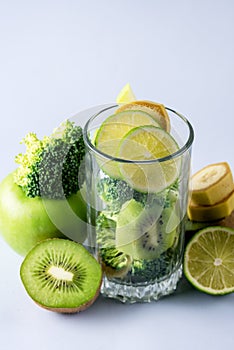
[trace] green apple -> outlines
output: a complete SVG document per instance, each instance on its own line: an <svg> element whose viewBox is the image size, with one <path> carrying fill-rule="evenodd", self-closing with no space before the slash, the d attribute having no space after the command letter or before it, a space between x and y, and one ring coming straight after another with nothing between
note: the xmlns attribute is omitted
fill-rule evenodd
<svg viewBox="0 0 234 350"><path fill-rule="evenodd" d="M81 243L85 241L87 234L86 211L86 204L80 192L71 196L67 199L58 200L52 199L44 199L40 197L30 198L26 196L20 186L14 183L14 171L7 176L3 180L0 184L0 231L5 240L15 251L21 255L25 256L33 246L40 241L50 238L62 238L67 237Z"/></svg>

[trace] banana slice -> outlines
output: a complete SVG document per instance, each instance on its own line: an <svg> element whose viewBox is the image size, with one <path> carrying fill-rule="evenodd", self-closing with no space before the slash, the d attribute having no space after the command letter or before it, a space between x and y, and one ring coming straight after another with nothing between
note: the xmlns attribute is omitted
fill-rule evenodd
<svg viewBox="0 0 234 350"><path fill-rule="evenodd" d="M230 195L234 189L233 179L231 170L229 166L225 161L220 163L212 164L205 167L193 175L191 181L191 187L192 191L191 194L191 198L193 202L199 205L213 205L222 201Z"/></svg>
<svg viewBox="0 0 234 350"><path fill-rule="evenodd" d="M187 213L189 219L193 221L204 222L209 221L213 221L221 219L226 217L230 215L234 209L234 190L229 196L222 201L213 205L209 205L205 206L203 205L199 205L195 203L191 200L189 203Z"/></svg>

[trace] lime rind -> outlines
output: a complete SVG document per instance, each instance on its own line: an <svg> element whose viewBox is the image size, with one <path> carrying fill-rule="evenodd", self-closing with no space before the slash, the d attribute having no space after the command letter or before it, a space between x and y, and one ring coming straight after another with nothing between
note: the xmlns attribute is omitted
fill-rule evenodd
<svg viewBox="0 0 234 350"><path fill-rule="evenodd" d="M211 226L199 230L190 240L186 247L184 257L184 274L188 281L198 290L211 295L226 295L234 292L234 245L227 242L232 239L234 244L234 229L221 226ZM202 276L204 278L213 279L209 282L218 286L219 283L229 285L221 288L215 288L205 285L198 281L199 276L200 280ZM196 247L203 251L203 255L206 254L206 260L199 259L199 252L192 260L190 256L192 248L196 251ZM200 241L203 239L203 242L208 239L208 233L212 233L212 241L210 241L209 247L203 247ZM204 268L200 275L196 276L196 270L198 265L200 269L203 263ZM224 238L224 244L221 245L222 238ZM223 274L222 270L226 272Z"/></svg>

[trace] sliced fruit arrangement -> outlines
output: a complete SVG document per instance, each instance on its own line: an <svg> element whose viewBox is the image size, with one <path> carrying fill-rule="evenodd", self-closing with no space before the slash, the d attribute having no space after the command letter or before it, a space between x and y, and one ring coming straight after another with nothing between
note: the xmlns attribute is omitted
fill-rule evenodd
<svg viewBox="0 0 234 350"><path fill-rule="evenodd" d="M77 179L78 169L84 155L84 145L82 135L82 129L67 121L50 136L39 141L34 133L29 133L24 141L27 147L27 153L16 157L19 169L6 177L0 184L0 229L7 242L20 254L26 255L20 269L20 277L29 296L40 306L48 310L61 313L75 313L86 309L98 298L102 281L102 270L109 277L123 279L127 283L143 283L162 278L171 271L181 249L180 220L178 213L179 184L177 180L180 170L180 161L175 160L170 156L180 148L170 133L171 125L166 108L162 104L137 99L128 83L117 96L117 103L122 104L113 115L106 119L96 134L93 141L97 148L111 157L117 157L131 162L110 162L101 164L103 171L108 175L102 178L98 188L100 198L106 205L105 209L98 213L96 225L99 263L82 244L86 238L86 204L81 197L83 178L81 173L79 185ZM192 191L188 211L190 229L200 230L189 242L185 250L184 263L184 272L189 281L198 289L209 294L225 294L234 292L234 231L229 226L234 227L234 188L232 175L229 165L225 162L210 165L201 170L192 177ZM67 225L63 208L64 201L70 205L72 211L80 218L84 225L75 225L75 241L67 239L64 230L60 232L56 223L62 221L70 231L71 225ZM57 219L55 223L47 213L48 202ZM61 168L61 148L64 152L65 168ZM141 162L155 160L168 157L162 164L155 162ZM63 183L57 181L63 169ZM50 165L56 159L56 168ZM46 177L43 182L39 181L42 175ZM44 169L52 169L51 173L45 172ZM217 225L211 227L211 221ZM45 190L43 185L49 184Z"/></svg>
<svg viewBox="0 0 234 350"><path fill-rule="evenodd" d="M115 148L109 144L116 142L114 141L119 142L131 129L138 126L147 125L153 125L159 127L159 123L147 112L140 111L136 109L131 111L127 110L119 113L114 114L109 117L103 122L96 135L95 140L95 144L100 150L112 156L116 156L118 149L118 144L113 146L117 147ZM108 150L105 149L106 145L110 145ZM110 154L106 152L109 150Z"/></svg>
<svg viewBox="0 0 234 350"><path fill-rule="evenodd" d="M40 306L49 310L61 313L73 313L84 310L92 304L98 296L102 280L102 271L100 265L90 253L80 244L69 240L61 239L49 239L38 243L26 256L21 266L20 275L25 288L30 297Z"/></svg>
<svg viewBox="0 0 234 350"><path fill-rule="evenodd" d="M212 164L205 167L192 176L191 183L191 199L188 206L188 216L190 220L202 222L219 220L230 215L234 209L234 186L232 174L229 166L225 161L220 163Z"/></svg>
<svg viewBox="0 0 234 350"><path fill-rule="evenodd" d="M208 227L199 231L190 241L186 247L184 259L184 271L185 275L192 285L201 291L209 294L218 295L234 292L234 229L216 226L214 227Z"/></svg>
<svg viewBox="0 0 234 350"><path fill-rule="evenodd" d="M95 144L98 149L109 156L114 157L119 157L118 151L122 140L129 131L138 126L145 125L153 125L159 127L158 122L153 119L148 113L136 110L132 110L130 111L125 111L112 115L105 120L102 124L97 133L95 139ZM119 170L118 163L111 160L109 161L105 158L99 156L99 163L101 168L109 175L114 178L120 178L122 177Z"/></svg>
<svg viewBox="0 0 234 350"><path fill-rule="evenodd" d="M176 250L179 246L178 242L180 227L180 222L176 206L178 195L178 189L175 185L168 188L163 193L150 195L131 190L133 189L121 180L114 180L107 177L101 179L98 188L98 194L107 205L106 209L98 215L96 228L99 258L106 276L116 278L124 279L125 282L144 282L161 278L170 268L177 256ZM118 207L115 202L119 203Z"/></svg>
<svg viewBox="0 0 234 350"><path fill-rule="evenodd" d="M179 194L179 186L178 179L181 165L180 161L170 156L179 150L178 144L170 133L170 120L165 107L161 104L148 101L133 100L130 86L126 86L122 96L117 98L117 103L123 103L115 112L103 122L96 134L94 142L96 148L110 157L98 157L98 163L104 173L98 183L98 193L105 209L97 216L97 238L99 258L106 276L113 278L120 278L127 283L134 280L136 283L163 278L166 270L170 270L174 260L177 259L178 236L180 220L176 213ZM131 98L129 102L124 98L129 94ZM114 158L118 158L116 162Z"/></svg>
<svg viewBox="0 0 234 350"><path fill-rule="evenodd" d="M159 192L173 183L178 176L180 169L180 162L172 159L162 162L153 162L149 163L148 161L168 157L179 150L179 147L174 139L170 134L170 120L167 111L163 105L149 101L141 101L138 100L126 103L119 107L114 114L107 118L102 124L97 132L94 140L94 144L98 150L107 155L109 157L97 156L99 164L102 170L112 178L123 179L131 186L135 189L144 192ZM129 162L119 162L114 160L118 158L131 161ZM126 91L131 94L129 85ZM148 164L138 163L146 160Z"/></svg>
<svg viewBox="0 0 234 350"><path fill-rule="evenodd" d="M117 113L121 112L125 110L132 110L137 109L148 113L158 122L160 126L168 132L170 132L170 121L169 116L163 104L158 103L150 101L142 100L136 100L129 103L125 104L119 107L116 112Z"/></svg>
<svg viewBox="0 0 234 350"><path fill-rule="evenodd" d="M144 192L160 192L175 182L178 177L180 170L180 158L171 159L161 162L150 162L147 164L137 163L138 160L152 161L161 158L165 158L176 152L179 148L175 140L164 129L152 126L142 126L134 128L127 133L120 142L118 154L120 158L130 160L133 162L125 162L119 163L119 167L121 175L130 186L139 191Z"/></svg>

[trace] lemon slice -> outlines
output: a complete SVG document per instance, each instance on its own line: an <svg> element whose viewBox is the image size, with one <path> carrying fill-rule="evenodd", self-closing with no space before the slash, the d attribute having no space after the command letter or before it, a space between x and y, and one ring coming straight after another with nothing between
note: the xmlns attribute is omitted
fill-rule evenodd
<svg viewBox="0 0 234 350"><path fill-rule="evenodd" d="M128 103L133 101L136 100L135 96L131 87L129 83L127 83L122 89L118 95L116 99L116 102L119 103Z"/></svg>
<svg viewBox="0 0 234 350"><path fill-rule="evenodd" d="M138 109L148 113L158 122L160 126L168 132L169 132L171 127L170 123L170 119L166 109L163 104L158 103L150 101L142 100L137 100L120 106L116 112L120 112L126 110Z"/></svg>
<svg viewBox="0 0 234 350"><path fill-rule="evenodd" d="M178 177L180 169L180 165L181 161L180 157L171 158L171 155L180 149L173 137L163 129L153 126L143 126L141 127L137 127L129 131L122 140L119 148L118 157L123 159L130 160L130 162L123 162L119 163L120 172L125 181L132 187L137 190L143 192L159 192L174 183ZM144 161L143 164L139 162Z"/></svg>
<svg viewBox="0 0 234 350"><path fill-rule="evenodd" d="M129 111L125 111L118 113L112 115L105 120L100 127L96 135L94 143L98 150L112 157L118 157L118 151L120 142L125 135L132 129L138 126L145 125L153 125L159 127L159 123L147 113L142 111L134 110ZM105 157L98 156L98 161L100 166L106 174L116 178L122 178L119 172L118 163Z"/></svg>
<svg viewBox="0 0 234 350"><path fill-rule="evenodd" d="M208 227L200 231L191 239L186 248L184 259L184 271L185 275L192 285L198 289L209 294L213 294L217 295L222 294L226 294L234 292L234 230L232 229L219 226Z"/></svg>

